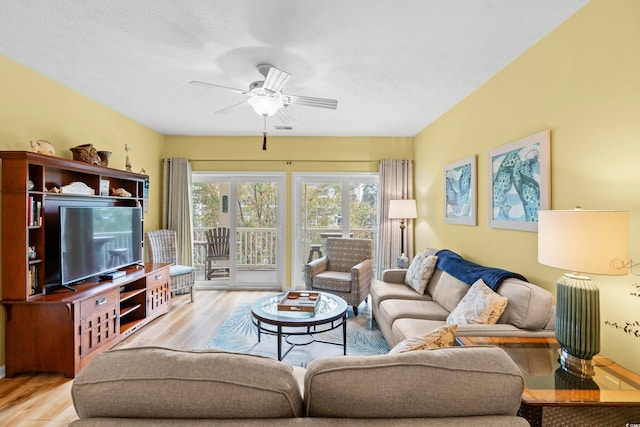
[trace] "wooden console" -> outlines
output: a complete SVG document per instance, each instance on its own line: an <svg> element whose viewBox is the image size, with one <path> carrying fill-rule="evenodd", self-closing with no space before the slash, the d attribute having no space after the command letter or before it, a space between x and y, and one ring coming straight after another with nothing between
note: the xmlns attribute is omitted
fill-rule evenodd
<svg viewBox="0 0 640 427"><path fill-rule="evenodd" d="M72 378L98 353L111 347L155 318L168 312L170 308L169 264L148 264L143 267L128 268L126 275L113 281L88 282L75 286L77 292L61 289L31 301L2 301L6 311L6 376L10 377L23 372L58 372Z"/></svg>
<svg viewBox="0 0 640 427"><path fill-rule="evenodd" d="M125 276L109 281L89 279L82 283L73 285L74 290L52 288L46 282L52 276L59 275L60 248L54 244L60 233L56 221L60 206L116 206L145 207L148 176L25 151L0 151L2 204L2 301L5 311L6 336L5 345L6 376L10 377L22 372L54 371L73 378L95 354L111 347L153 319L170 310L169 264L150 264L128 268ZM66 188L83 188L67 193Z"/></svg>

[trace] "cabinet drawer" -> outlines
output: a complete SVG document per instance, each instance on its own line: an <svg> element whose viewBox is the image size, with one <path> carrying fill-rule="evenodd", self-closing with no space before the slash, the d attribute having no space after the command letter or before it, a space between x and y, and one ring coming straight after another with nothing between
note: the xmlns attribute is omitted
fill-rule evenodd
<svg viewBox="0 0 640 427"><path fill-rule="evenodd" d="M96 312L109 305L119 302L119 292L117 288L112 290L101 293L81 302L80 305L80 318L84 318Z"/></svg>
<svg viewBox="0 0 640 427"><path fill-rule="evenodd" d="M154 287L163 283L169 283L169 268L165 268L156 271L146 277L146 283L147 289Z"/></svg>

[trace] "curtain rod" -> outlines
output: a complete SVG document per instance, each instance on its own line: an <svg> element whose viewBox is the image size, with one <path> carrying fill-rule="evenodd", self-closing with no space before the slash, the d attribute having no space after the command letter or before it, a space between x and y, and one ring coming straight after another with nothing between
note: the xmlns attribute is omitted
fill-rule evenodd
<svg viewBox="0 0 640 427"><path fill-rule="evenodd" d="M187 159L191 162L284 162L291 163L295 162L302 163L302 162L307 163L379 163L381 160L310 160L288 159L258 159L254 160L248 159Z"/></svg>

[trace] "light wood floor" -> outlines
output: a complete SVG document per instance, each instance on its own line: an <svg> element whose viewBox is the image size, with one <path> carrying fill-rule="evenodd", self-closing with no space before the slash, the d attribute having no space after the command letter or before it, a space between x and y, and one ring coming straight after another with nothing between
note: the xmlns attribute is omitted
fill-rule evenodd
<svg viewBox="0 0 640 427"><path fill-rule="evenodd" d="M179 295L173 298L171 312L155 320L117 345L117 348L147 346L162 346L177 349L205 349L231 311L238 304L252 301L270 292L260 291L210 291L202 290L197 292L195 302L190 304L189 295ZM0 426L23 426L36 427L45 426L49 427L66 426L77 418L70 395L72 380L57 374L25 374L14 377L0 379Z"/></svg>

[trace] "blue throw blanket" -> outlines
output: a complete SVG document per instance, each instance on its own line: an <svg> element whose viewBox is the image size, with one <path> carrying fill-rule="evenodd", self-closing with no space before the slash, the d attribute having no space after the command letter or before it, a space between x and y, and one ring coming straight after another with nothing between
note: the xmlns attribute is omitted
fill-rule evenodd
<svg viewBox="0 0 640 427"><path fill-rule="evenodd" d="M436 267L446 272L469 285L471 285L481 278L494 292L501 282L508 278L516 278L524 281L528 280L520 274L497 268L493 268L482 266L466 260L459 255L452 251L444 249L437 252L438 259Z"/></svg>

